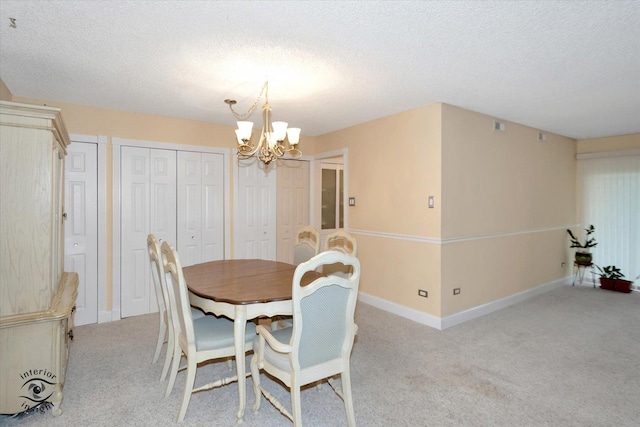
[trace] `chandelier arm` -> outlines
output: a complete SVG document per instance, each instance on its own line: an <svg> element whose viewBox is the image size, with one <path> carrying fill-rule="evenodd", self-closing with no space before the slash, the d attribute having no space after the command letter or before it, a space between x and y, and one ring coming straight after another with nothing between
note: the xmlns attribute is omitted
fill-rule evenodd
<svg viewBox="0 0 640 427"><path fill-rule="evenodd" d="M252 115L264 94L265 101L268 103L268 81L266 81L263 86L258 96L247 112L243 113L239 113L233 108L233 104L236 104L235 100L231 102L227 102L232 113L236 119L240 120L244 120Z"/></svg>

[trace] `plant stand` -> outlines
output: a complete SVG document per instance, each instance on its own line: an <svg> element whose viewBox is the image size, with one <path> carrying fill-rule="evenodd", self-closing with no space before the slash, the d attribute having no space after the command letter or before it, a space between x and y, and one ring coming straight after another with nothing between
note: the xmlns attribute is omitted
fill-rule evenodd
<svg viewBox="0 0 640 427"><path fill-rule="evenodd" d="M592 262L584 263L579 262L574 260L573 282L572 286L574 286L577 280L579 280L579 285L583 283L585 273L588 268L591 273L593 285L594 289L596 287L594 266Z"/></svg>

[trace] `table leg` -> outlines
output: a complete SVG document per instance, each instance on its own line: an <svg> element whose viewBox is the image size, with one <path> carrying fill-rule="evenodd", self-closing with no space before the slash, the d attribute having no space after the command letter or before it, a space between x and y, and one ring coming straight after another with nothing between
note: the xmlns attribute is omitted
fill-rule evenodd
<svg viewBox="0 0 640 427"><path fill-rule="evenodd" d="M234 331L235 351L237 372L239 392L239 407L237 415L237 424L242 424L246 405L246 387L245 364L245 332L247 317L246 308L240 304L235 307Z"/></svg>

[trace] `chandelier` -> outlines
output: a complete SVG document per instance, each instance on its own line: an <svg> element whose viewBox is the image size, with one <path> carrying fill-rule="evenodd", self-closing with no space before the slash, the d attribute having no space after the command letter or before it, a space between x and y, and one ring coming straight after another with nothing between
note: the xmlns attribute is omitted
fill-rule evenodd
<svg viewBox="0 0 640 427"><path fill-rule="evenodd" d="M246 113L242 114L237 113L233 107L238 101L229 98L224 101L229 107L233 115L239 120L237 123L238 129L235 130L238 147L238 158L245 159L255 156L266 165L286 154L288 158L299 159L303 153L297 147L301 130L300 128L288 128L288 122L271 122L271 108L268 98L268 80L263 86L256 100ZM257 145L253 145L251 141L252 137L253 122L244 120L250 117L263 97L265 102L262 107L263 115L263 127ZM285 140L288 140L288 149Z"/></svg>

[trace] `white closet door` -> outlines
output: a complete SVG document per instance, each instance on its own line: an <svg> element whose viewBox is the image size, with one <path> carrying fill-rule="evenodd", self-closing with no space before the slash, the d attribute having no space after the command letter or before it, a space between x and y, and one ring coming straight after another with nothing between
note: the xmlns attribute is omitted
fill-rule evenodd
<svg viewBox="0 0 640 427"><path fill-rule="evenodd" d="M235 234L234 254L235 258L276 260L276 187L277 179L274 165L266 169L256 158L238 162L238 207L235 225Z"/></svg>
<svg viewBox="0 0 640 427"><path fill-rule="evenodd" d="M310 180L309 173L310 169L308 161L284 160L278 160L277 177L277 260L282 262L293 263L293 250L298 228L310 224L309 211L309 184Z"/></svg>
<svg viewBox="0 0 640 427"><path fill-rule="evenodd" d="M150 206L149 187L150 183L149 164L149 149L133 147L122 147L121 152L121 277L121 316L124 318L149 312L149 289L150 271L146 245L146 240L149 228L149 212Z"/></svg>
<svg viewBox="0 0 640 427"><path fill-rule="evenodd" d="M149 149L150 169L150 226L149 233L153 233L159 241L167 241L175 247L177 234L176 219L176 152L172 150ZM152 299L152 307L158 308L154 303L156 299ZM153 293L156 289L152 286ZM145 249L146 247L146 235L145 237Z"/></svg>
<svg viewBox="0 0 640 427"><path fill-rule="evenodd" d="M224 156L219 154L188 152L178 152L178 245L178 249L183 267L203 262L224 259Z"/></svg>
<svg viewBox="0 0 640 427"><path fill-rule="evenodd" d="M65 165L65 201L64 205L67 216L64 226L65 235L64 264L64 270L78 273L79 278L78 295L76 301L76 311L73 323L78 326L98 322L98 285L97 244L98 236L97 213L98 209L97 190L97 145L92 143L79 143L75 142L69 145Z"/></svg>
<svg viewBox="0 0 640 427"><path fill-rule="evenodd" d="M202 240L201 230L202 198L202 162L200 153L192 152L178 152L178 194L177 198L178 210L178 243L177 247L181 262L184 267L200 263L202 258L201 254Z"/></svg>
<svg viewBox="0 0 640 427"><path fill-rule="evenodd" d="M175 242L176 238L175 213L176 152L171 150L161 150L123 146L121 152L121 303L122 307L121 314L122 318L157 311L157 300L151 279L146 241L148 233L155 233L156 238Z"/></svg>
<svg viewBox="0 0 640 427"><path fill-rule="evenodd" d="M202 179L203 199L202 222L202 262L224 259L224 215L225 211L224 200L224 156L220 154L202 153L202 157L203 175Z"/></svg>

